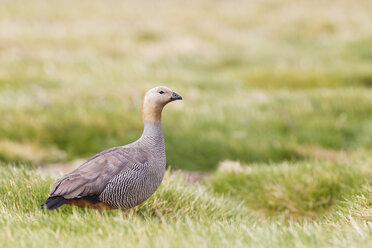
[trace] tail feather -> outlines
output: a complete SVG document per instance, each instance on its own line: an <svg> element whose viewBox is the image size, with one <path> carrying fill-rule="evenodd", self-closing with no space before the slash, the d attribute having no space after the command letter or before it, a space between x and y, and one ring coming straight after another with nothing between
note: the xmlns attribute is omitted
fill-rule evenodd
<svg viewBox="0 0 372 248"><path fill-rule="evenodd" d="M56 209L65 204L69 201L68 200L61 196L56 196L54 197L50 197L44 201L41 205L41 209L44 209L45 207L50 210L52 210Z"/></svg>

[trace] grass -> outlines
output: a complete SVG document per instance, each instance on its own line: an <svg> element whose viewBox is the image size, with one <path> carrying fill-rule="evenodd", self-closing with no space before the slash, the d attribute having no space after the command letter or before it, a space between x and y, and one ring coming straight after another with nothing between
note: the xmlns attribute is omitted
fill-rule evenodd
<svg viewBox="0 0 372 248"><path fill-rule="evenodd" d="M228 3L204 1L195 1L183 4L167 1L160 3L145 4L135 1L124 4L114 1L104 4L97 1L82 1L76 2L54 1L46 4L42 1L34 0L24 4L14 1L5 1L2 6L0 24L4 27L0 33L0 138L0 158L4 161L25 161L40 165L89 157L106 148L126 144L139 137L142 130L141 113L141 98L147 89L159 84L166 84L184 97L183 103L178 102L167 107L164 116L168 162L174 167L190 170L212 171L221 160L230 159L248 163L263 162L300 161L314 156L303 151L308 147L352 153L371 149L371 113L372 108L370 42L372 36L370 2L361 0L357 6L346 1L325 4L315 0L298 3L289 0L268 2L262 1ZM22 153L23 148L34 152L34 157ZM346 10L349 14L340 16ZM168 24L171 19L172 29Z"/></svg>
<svg viewBox="0 0 372 248"><path fill-rule="evenodd" d="M371 219L372 195L371 180L371 169L364 163L359 163L353 168L354 172L347 176L334 173L334 166L352 166L313 162L297 167L293 174L303 173L301 178L292 177L293 183L286 184L287 188L277 187L275 194L270 186L275 182L284 183L280 179L289 165L270 165L279 168L272 178L268 179L268 165L254 168L251 173L258 175L254 180L236 180L235 171L220 176L221 171L202 185L188 183L178 174L167 174L163 183L155 195L135 210L124 215L119 211L109 211L101 215L93 210L82 209L65 206L58 210L49 212L41 210L39 206L46 196L49 184L53 181L50 177L36 172L29 167L2 165L0 181L0 247L46 247L52 245L56 247L77 247L81 246L102 247L188 247L192 246L205 247L224 247L229 244L238 247L326 247L330 246L345 247L355 246L360 247L370 247L372 232ZM277 208L277 216L271 216L258 208L270 208L274 205L279 206L284 203L314 214L314 208L308 209L309 200L303 198L307 195L316 198L327 197L327 191L338 187L330 210L326 213L320 211L317 219L300 216L296 211L287 213ZM243 197L235 192L238 184L242 188L246 187L249 182L252 191ZM311 185L301 186L305 178L312 178L316 170L320 178ZM282 195L288 194L288 198L274 197L270 198L271 204L261 205L264 200L274 195ZM220 186L231 182L226 177L236 181L232 190ZM347 181L355 181L352 188L348 188ZM330 186L336 182L340 184L334 186Z"/></svg>
<svg viewBox="0 0 372 248"><path fill-rule="evenodd" d="M347 1L291 0L237 1L137 1L55 0L51 1L33 0L27 1L3 0L0 11L0 247L79 247L83 246L100 247L193 247L371 247L371 218L372 80L372 4L369 0ZM93 211L66 207L54 212L40 211L39 204L47 195L47 188L54 178L36 171L35 167L54 168L51 164L73 164L107 148L126 144L137 139L142 133L141 109L142 97L146 90L159 84L169 86L185 99L167 106L163 116L168 166L183 170L207 172L209 176L201 184L189 184L182 176L168 173L159 191L148 201L124 217L121 212L115 211L100 215Z"/></svg>
<svg viewBox="0 0 372 248"><path fill-rule="evenodd" d="M307 162L243 166L233 167L232 171L221 170L212 177L209 183L211 188L216 192L230 195L244 200L245 203L254 209L269 216L276 215L286 216L290 218L315 217L322 215L327 215L340 205L344 199L352 199L363 191L363 186L371 184L372 172L369 162L354 162L343 163L311 161ZM225 162L228 169L230 162Z"/></svg>

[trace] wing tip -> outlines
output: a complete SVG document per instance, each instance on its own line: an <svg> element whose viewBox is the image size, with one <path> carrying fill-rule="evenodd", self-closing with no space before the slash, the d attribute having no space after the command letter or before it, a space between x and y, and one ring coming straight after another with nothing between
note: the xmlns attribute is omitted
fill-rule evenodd
<svg viewBox="0 0 372 248"><path fill-rule="evenodd" d="M40 205L41 209L45 209L52 210L56 209L65 204L68 203L68 200L61 196L53 196L55 197L50 197L47 199Z"/></svg>

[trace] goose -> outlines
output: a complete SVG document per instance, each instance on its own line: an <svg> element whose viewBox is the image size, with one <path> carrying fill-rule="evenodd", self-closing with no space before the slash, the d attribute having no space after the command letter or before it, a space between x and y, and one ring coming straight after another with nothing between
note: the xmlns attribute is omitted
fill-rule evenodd
<svg viewBox="0 0 372 248"><path fill-rule="evenodd" d="M165 105L176 100L182 100L182 97L163 85L148 90L144 97L142 107L142 115L144 126L142 136L134 142L127 145L108 149L101 152L91 158L74 170L58 179L51 185L48 197L41 205L42 210L45 208L51 210L56 209L65 204L102 210L103 209L130 209L140 204L149 198L158 188L163 180L166 164L166 158L164 138L161 120L162 111Z"/></svg>

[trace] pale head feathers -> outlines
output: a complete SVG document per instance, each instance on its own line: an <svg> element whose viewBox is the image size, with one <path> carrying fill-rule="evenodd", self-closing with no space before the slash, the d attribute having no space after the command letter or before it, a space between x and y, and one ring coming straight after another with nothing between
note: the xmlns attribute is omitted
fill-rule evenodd
<svg viewBox="0 0 372 248"><path fill-rule="evenodd" d="M181 100L182 98L177 94L167 87L163 86L158 86L153 88L146 92L146 93L143 100L142 111L142 116L144 121L157 122L161 122L161 113L165 105L170 102L176 100Z"/></svg>

